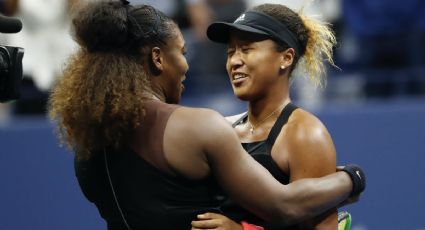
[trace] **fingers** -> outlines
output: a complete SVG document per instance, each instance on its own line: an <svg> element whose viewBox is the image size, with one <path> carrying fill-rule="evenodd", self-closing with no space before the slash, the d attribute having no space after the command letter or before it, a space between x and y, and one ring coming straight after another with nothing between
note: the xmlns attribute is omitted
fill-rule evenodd
<svg viewBox="0 0 425 230"><path fill-rule="evenodd" d="M220 214L208 212L206 213L197 215L197 218L201 220L213 219L217 219L223 216Z"/></svg>
<svg viewBox="0 0 425 230"><path fill-rule="evenodd" d="M208 212L206 213L197 215L198 220L196 220L192 221L192 229L213 229L218 227L220 223L220 221L218 218L221 216L218 214Z"/></svg>
<svg viewBox="0 0 425 230"><path fill-rule="evenodd" d="M219 214L207 212L207 213L197 215L198 220L196 220L192 221L192 229L216 229L222 226L223 224L223 219L225 219L225 217Z"/></svg>
<svg viewBox="0 0 425 230"><path fill-rule="evenodd" d="M227 217L220 214L214 213L205 213L197 216L199 220L196 220L192 221L192 230L202 229L221 230L241 230L243 229L241 225L228 218Z"/></svg>
<svg viewBox="0 0 425 230"><path fill-rule="evenodd" d="M191 222L192 228L193 229L213 229L218 227L219 225L218 220L216 219L213 219L209 220L196 220Z"/></svg>

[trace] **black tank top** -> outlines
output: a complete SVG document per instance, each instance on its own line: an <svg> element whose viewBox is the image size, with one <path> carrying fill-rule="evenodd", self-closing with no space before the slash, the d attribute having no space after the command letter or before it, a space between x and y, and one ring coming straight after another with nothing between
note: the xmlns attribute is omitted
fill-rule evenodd
<svg viewBox="0 0 425 230"><path fill-rule="evenodd" d="M272 128L266 140L248 143L242 143L242 145L247 152L257 161L265 167L281 184L289 184L289 176L283 172L272 158L271 153L272 148L282 128L287 122L293 111L298 108L298 107L290 103L285 106ZM227 216L238 222L243 220L265 227L265 229L272 229L272 227L267 225L266 223L247 211L228 198L221 206L221 211ZM246 122L247 120L247 113L231 125L235 127Z"/></svg>
<svg viewBox="0 0 425 230"><path fill-rule="evenodd" d="M136 130L135 139L142 143L141 148L130 148L120 151L107 150L106 158L110 175L118 201L126 220L132 230L145 229L158 229L162 230L175 229L190 229L192 220L196 219L196 215L208 211L219 212L218 188L213 178L208 178L201 180L192 180L168 173L164 168L162 145L156 143L162 143L165 127L170 115L178 107L159 102L155 102L146 106L146 118L140 127ZM76 175L81 188L86 198L96 205L102 217L106 220L109 230L127 230L115 201L106 171L105 156L102 150L88 160L75 160ZM140 136L147 138L141 140Z"/></svg>

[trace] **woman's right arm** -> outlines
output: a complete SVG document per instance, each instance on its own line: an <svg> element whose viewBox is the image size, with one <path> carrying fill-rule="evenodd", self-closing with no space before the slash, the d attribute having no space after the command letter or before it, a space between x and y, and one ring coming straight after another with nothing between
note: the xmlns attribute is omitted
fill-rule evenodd
<svg viewBox="0 0 425 230"><path fill-rule="evenodd" d="M353 186L349 175L344 172L339 172L317 179L304 179L298 180L288 185L282 185L263 167L244 151L234 130L222 116L212 110L200 109L181 108L173 112L168 122L164 135L164 153L169 165L181 175L194 179L200 179L212 174L221 186L233 200L237 202L243 207L264 220L273 224L282 226L295 224L319 214L336 206L345 200L350 195Z"/></svg>

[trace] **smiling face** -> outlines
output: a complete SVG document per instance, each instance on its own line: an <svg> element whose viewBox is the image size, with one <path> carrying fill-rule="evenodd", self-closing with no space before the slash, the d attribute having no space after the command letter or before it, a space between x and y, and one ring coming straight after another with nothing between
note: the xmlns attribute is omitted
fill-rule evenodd
<svg viewBox="0 0 425 230"><path fill-rule="evenodd" d="M249 101L255 100L269 93L269 89L279 81L279 76L283 74L280 68L283 62L283 55L277 51L275 42L262 36L244 32L235 31L231 32L228 49L228 54L226 67L234 93L239 99Z"/></svg>

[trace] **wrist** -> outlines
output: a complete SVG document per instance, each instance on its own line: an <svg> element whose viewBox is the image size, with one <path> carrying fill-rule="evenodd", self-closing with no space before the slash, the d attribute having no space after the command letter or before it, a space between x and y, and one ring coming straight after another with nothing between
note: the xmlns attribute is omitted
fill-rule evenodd
<svg viewBox="0 0 425 230"><path fill-rule="evenodd" d="M351 180L352 184L352 190L350 196L356 196L363 192L366 186L366 179L365 175L363 171L359 166L353 164L349 164L342 168L342 171L348 174Z"/></svg>

